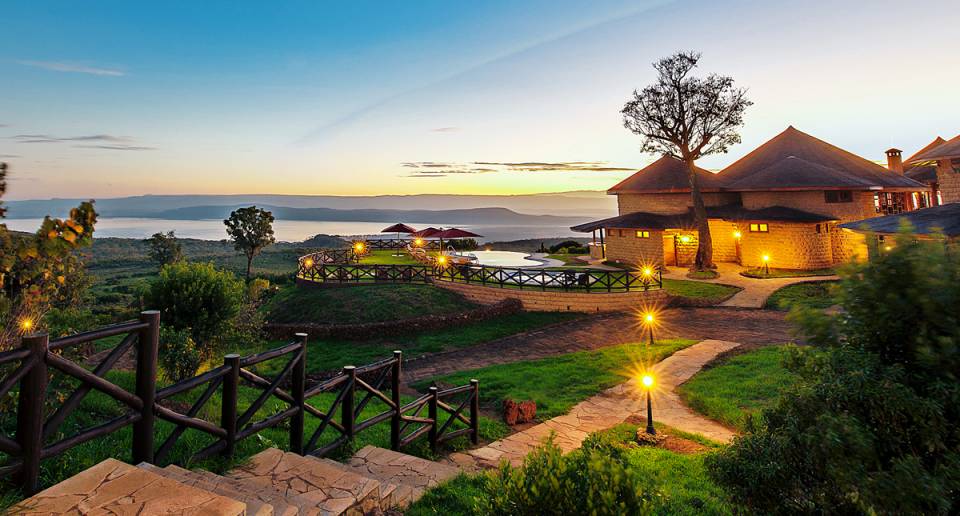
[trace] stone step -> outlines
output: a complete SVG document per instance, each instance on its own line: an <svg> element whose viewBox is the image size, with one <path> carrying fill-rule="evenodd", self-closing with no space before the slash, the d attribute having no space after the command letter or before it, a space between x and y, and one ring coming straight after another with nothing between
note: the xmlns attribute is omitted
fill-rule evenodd
<svg viewBox="0 0 960 516"><path fill-rule="evenodd" d="M272 487L297 504L303 513L331 515L376 513L380 511L380 482L329 464L277 449L271 447L250 458L248 462L229 472L226 476L253 486Z"/></svg>
<svg viewBox="0 0 960 516"><path fill-rule="evenodd" d="M459 468L383 448L368 445L354 454L347 463L350 469L363 476L399 486L396 499L401 507L418 500L426 489L456 476L460 472Z"/></svg>
<svg viewBox="0 0 960 516"><path fill-rule="evenodd" d="M252 490L249 486L208 471L200 470L188 470L175 465L169 465L163 468L150 464L142 463L137 466L159 475L176 480L181 483L234 499L243 502L247 505L247 515L258 516L297 516L299 512L297 507L287 502L281 493L270 489Z"/></svg>
<svg viewBox="0 0 960 516"><path fill-rule="evenodd" d="M380 481L378 490L379 506L382 511L387 511L391 509L402 508L409 504L410 489L408 488L387 482ZM330 459L308 455L307 454L306 458L310 460L320 462L328 467L332 467L353 474L358 474L356 470L348 465Z"/></svg>
<svg viewBox="0 0 960 516"><path fill-rule="evenodd" d="M114 459L108 459L27 499L8 509L10 514L167 514L217 516L243 516L247 513L245 503L188 485L150 471L123 463Z"/></svg>

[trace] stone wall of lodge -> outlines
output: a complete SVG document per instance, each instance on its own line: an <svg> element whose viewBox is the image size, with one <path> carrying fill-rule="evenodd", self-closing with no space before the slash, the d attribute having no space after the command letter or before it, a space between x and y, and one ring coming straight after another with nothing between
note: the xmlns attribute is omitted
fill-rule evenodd
<svg viewBox="0 0 960 516"><path fill-rule="evenodd" d="M877 216L874 200L874 193L870 191L853 191L853 201L842 203L826 203L824 191L783 191L779 192L741 192L742 206L747 209L757 209L775 206L783 206L821 215L833 217L843 222L849 222Z"/></svg>
<svg viewBox="0 0 960 516"><path fill-rule="evenodd" d="M607 260L623 262L623 263L659 266L663 264L664 256L664 239L663 232L658 230L648 230L640 228L607 228L605 232L605 239ZM649 231L649 237L641 238L636 236L636 231Z"/></svg>
<svg viewBox="0 0 960 516"><path fill-rule="evenodd" d="M826 224L820 224L820 233L816 229L817 224L803 223L768 222L768 233L742 231L741 248L741 264L746 267L759 267L763 265L763 255L769 256L769 263L770 268L795 269L816 269L829 267L834 264L832 248L831 233L826 231Z"/></svg>
<svg viewBox="0 0 960 516"><path fill-rule="evenodd" d="M951 160L940 160L937 165L937 177L943 204L960 202L960 172L954 170ZM960 161L956 165L960 170Z"/></svg>
<svg viewBox="0 0 960 516"><path fill-rule="evenodd" d="M433 284L439 287L454 291L477 303L489 305L495 304L509 298L518 299L526 311L570 311L591 313L596 312L608 312L632 310L645 306L663 305L669 300L666 291L661 289L645 291L617 292L575 292L507 289L471 284L455 283L447 281L437 280Z"/></svg>
<svg viewBox="0 0 960 516"><path fill-rule="evenodd" d="M691 193L682 193L632 194L617 194L620 215L637 212L641 212L672 215L687 212L692 205ZM739 203L739 193L703 193L705 206L721 206Z"/></svg>

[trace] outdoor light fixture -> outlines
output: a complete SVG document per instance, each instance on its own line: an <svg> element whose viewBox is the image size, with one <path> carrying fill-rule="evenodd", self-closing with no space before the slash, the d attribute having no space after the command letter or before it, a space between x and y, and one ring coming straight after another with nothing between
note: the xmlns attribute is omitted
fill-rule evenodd
<svg viewBox="0 0 960 516"><path fill-rule="evenodd" d="M445 255L441 255L437 257L437 263L442 266L446 264L447 260L447 258Z"/></svg>
<svg viewBox="0 0 960 516"><path fill-rule="evenodd" d="M356 242L354 245L354 249L355 253L360 254L364 252L365 248L365 244L362 242Z"/></svg>
<svg viewBox="0 0 960 516"><path fill-rule="evenodd" d="M646 312L643 316L643 320L644 324L648 327L649 331L649 345L652 346L654 345L654 329L653 329L656 318L653 312Z"/></svg>
<svg viewBox="0 0 960 516"><path fill-rule="evenodd" d="M889 252L890 251L892 250L892 246L888 245L884 247L884 250Z"/></svg>
<svg viewBox="0 0 960 516"><path fill-rule="evenodd" d="M422 238L416 238L414 241L414 245L418 247L422 246L424 242Z"/></svg>
<svg viewBox="0 0 960 516"><path fill-rule="evenodd" d="M651 268L649 267L644 267L642 271L644 276L648 276L647 277L651 276L653 272Z"/></svg>
<svg viewBox="0 0 960 516"><path fill-rule="evenodd" d="M738 239L742 237L742 233L738 230L733 232L733 237L737 239Z"/></svg>
<svg viewBox="0 0 960 516"><path fill-rule="evenodd" d="M314 263L313 260L308 258L304 261L304 265L307 269L308 268L312 267Z"/></svg>
<svg viewBox="0 0 960 516"><path fill-rule="evenodd" d="M768 254L764 254L762 257L764 273L769 276L769 263L770 257Z"/></svg>
<svg viewBox="0 0 960 516"><path fill-rule="evenodd" d="M647 423L646 432L651 435L655 435L656 433L653 422L652 413L651 391L655 382L653 376L649 374L644 374L641 379L641 384L646 392L647 402Z"/></svg>
<svg viewBox="0 0 960 516"><path fill-rule="evenodd" d="M680 238L681 243L688 243L691 241L691 237L688 235L682 235Z"/></svg>
<svg viewBox="0 0 960 516"><path fill-rule="evenodd" d="M21 329L25 332L29 332L33 327L33 320L28 317L24 317L26 318L21 319L20 323Z"/></svg>

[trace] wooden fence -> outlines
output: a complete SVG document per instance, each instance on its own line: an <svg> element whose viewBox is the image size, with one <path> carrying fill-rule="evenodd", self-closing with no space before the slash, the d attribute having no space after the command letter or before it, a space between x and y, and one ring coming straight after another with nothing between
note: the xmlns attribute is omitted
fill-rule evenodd
<svg viewBox="0 0 960 516"><path fill-rule="evenodd" d="M479 437L479 383L472 379L469 385L442 390L434 388L413 402L402 404L400 395L401 351L395 351L392 357L362 367L346 366L336 377L308 386L306 379L307 334L301 334L285 346L245 357L226 355L221 366L196 376L159 389L156 382L160 313L148 310L137 320L54 340L43 334L25 336L21 348L0 353L0 366L10 371L0 380L0 399L13 391L18 401L15 437L0 434L0 451L10 458L0 468L0 478L15 475L15 481L28 495L38 491L41 461L132 424L132 462L162 463L168 458L185 432L192 430L213 438L211 444L191 455L190 460L198 460L216 455L232 456L237 442L285 422L289 429L290 450L300 454L325 455L354 438L359 432L390 420L392 449L400 449L426 433L432 447L459 436L467 436L476 444ZM108 421L47 444L92 389L108 395L124 405L124 413ZM89 369L65 357L67 349L118 335L124 337L99 364ZM136 349L136 386L132 393L107 379L107 374L130 349ZM55 409L48 408L48 381L53 371L72 377L80 382ZM219 392L221 401L219 421L202 419L203 408ZM274 378L258 375L254 366L273 360L285 363ZM157 447L154 442L156 418L171 423L172 430ZM254 400L242 407L239 394L241 387L258 391ZM360 421L363 411L373 401L380 401L385 408ZM264 416L264 404L271 399L280 400L284 408ZM318 418L318 425L308 437L304 433L306 417ZM334 398L325 411L316 407L327 393ZM337 436L320 447L320 438L329 430Z"/></svg>
<svg viewBox="0 0 960 516"><path fill-rule="evenodd" d="M541 268L518 268L477 265L448 265L433 267L432 276L437 280L504 288L596 292L614 292L643 291L662 288L662 274L660 270L651 270L647 273L638 271L587 269L579 269L553 270Z"/></svg>

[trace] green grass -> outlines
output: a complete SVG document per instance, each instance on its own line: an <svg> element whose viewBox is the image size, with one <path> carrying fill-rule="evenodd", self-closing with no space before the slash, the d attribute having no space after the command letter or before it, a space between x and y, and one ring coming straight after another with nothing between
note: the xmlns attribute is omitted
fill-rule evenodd
<svg viewBox="0 0 960 516"><path fill-rule="evenodd" d="M710 451L693 454L679 454L661 448L637 447L624 451L624 465L635 473L640 480L638 488L646 492L657 493L650 508L650 514L697 514L731 514L737 511L723 490L709 478L704 463L704 458ZM424 496L405 511L406 516L449 515L477 515L477 502L487 496L487 479L491 473L482 473L475 475L460 475L427 491ZM633 440L637 426L624 423L600 432L616 442L626 443ZM671 428L658 425L658 431L678 435ZM716 443L709 443L709 447L716 447Z"/></svg>
<svg viewBox="0 0 960 516"><path fill-rule="evenodd" d="M728 298L742 289L733 286L689 280L667 279L662 280L664 288L670 295L675 296L719 302Z"/></svg>
<svg viewBox="0 0 960 516"><path fill-rule="evenodd" d="M694 343L688 340L663 340L650 347L642 343L628 343L595 350L578 352L547 358L492 366L460 372L434 379L447 384L459 385L474 377L480 380L481 401L485 406L499 409L504 399L533 400L537 403L537 418L541 420L564 414L575 404L608 388L628 380L642 365L652 365L673 353ZM417 389L426 389L432 379L414 384Z"/></svg>
<svg viewBox="0 0 960 516"><path fill-rule="evenodd" d="M399 252L395 250L375 250L369 252L362 257L360 263L365 264L396 265L419 265L421 264L404 251L400 251L398 256L393 255Z"/></svg>
<svg viewBox="0 0 960 516"><path fill-rule="evenodd" d="M691 271L686 274L686 277L692 279L714 279L719 277L719 273L714 270L704 270L702 271Z"/></svg>
<svg viewBox="0 0 960 516"><path fill-rule="evenodd" d="M800 306L821 309L825 309L836 304L835 299L831 292L832 286L837 284L837 281L810 281L786 286L774 292L765 302L765 308L787 311L794 306Z"/></svg>
<svg viewBox="0 0 960 516"><path fill-rule="evenodd" d="M264 308L269 322L282 323L351 324L406 319L425 315L461 312L477 306L458 294L438 287L416 284L384 284L378 285L322 288L286 287L267 302Z"/></svg>
<svg viewBox="0 0 960 516"><path fill-rule="evenodd" d="M739 273L746 277L763 279L776 278L810 277L813 276L828 276L836 274L836 270L832 268L817 269L811 270L804 270L782 269L770 268L768 273L761 268L744 270Z"/></svg>
<svg viewBox="0 0 960 516"><path fill-rule="evenodd" d="M743 429L747 414L755 414L774 403L780 393L796 381L796 376L784 368L783 360L794 346L782 345L759 348L749 352L733 356L715 366L704 369L678 388L681 397L694 410L734 428Z"/></svg>
<svg viewBox="0 0 960 516"><path fill-rule="evenodd" d="M584 261L579 259L579 257L588 256L584 254L550 254L545 257L552 259L562 261L565 265L574 266L585 266L588 264Z"/></svg>
<svg viewBox="0 0 960 516"><path fill-rule="evenodd" d="M520 312L488 320L461 325L456 327L406 335L397 335L387 338L370 341L310 340L307 356L308 369L312 371L327 371L336 370L346 365L362 365L392 356L393 349L403 351L405 360L427 354L467 347L577 318L582 315L568 312ZM284 342L276 341L261 349L280 347ZM251 354L262 349L239 350L239 354Z"/></svg>

